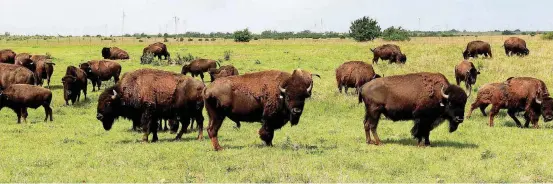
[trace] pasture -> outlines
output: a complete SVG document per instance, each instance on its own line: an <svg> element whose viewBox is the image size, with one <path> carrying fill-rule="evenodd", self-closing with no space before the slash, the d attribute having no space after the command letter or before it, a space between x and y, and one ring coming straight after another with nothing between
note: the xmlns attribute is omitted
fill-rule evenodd
<svg viewBox="0 0 553 184"><path fill-rule="evenodd" d="M356 95L338 93L335 78L335 70L343 61L358 60L369 62L373 54L368 50L387 42L379 40L363 43L339 39L317 40L307 39L285 40L253 40L249 43L235 43L231 40L208 42L166 42L171 56L191 54L202 58L221 59L225 50L232 51L231 59L220 64L232 64L242 73L274 69L290 72L298 67L321 75L321 79L315 78L312 98L308 100L299 124L293 127L288 125L275 132L274 147L264 146L257 133L261 123L242 123L242 129L233 128L235 124L227 118L218 134L223 151L214 152L206 132L202 141L195 140L196 132L184 135L181 141L173 141L175 134L159 133L160 141L156 143L141 143L141 133L130 131L132 123L124 119L117 120L112 131L105 131L95 116L99 92L93 92L89 81L88 99L71 106L64 105L62 80L66 67L92 59L101 59L100 49L104 46L118 46L130 54L131 60L121 62L123 73L141 68L156 68L180 73L181 66L157 66L140 64L142 49L155 40L136 41L130 38L121 42L82 40L72 40L49 41L37 40L13 42L0 41L0 48L10 48L19 53L43 54L49 51L56 64L51 86L54 96L52 105L54 121L43 123L44 109L29 109L28 123L16 124L16 114L6 107L0 111L0 182L553 182L553 123L544 123L540 116L540 129L519 129L503 109L497 117L493 129L487 126L488 119L476 110L471 118L464 121L455 133L447 133L447 122L431 132L432 147L419 148L410 133L412 121L393 122L382 117L379 126L379 133L384 145L366 145L363 126L364 106L359 103ZM431 38L414 38L408 42L396 42L407 56L406 65L389 64L383 60L373 67L377 73L386 76L425 71L442 73L454 84L454 66L462 60L462 52L468 42L477 39L489 42L492 46L493 59L471 59L482 71L467 103L467 112L476 95L477 88L486 83L503 81L512 76L529 76L541 79L553 90L553 42L542 40L538 37L520 36L529 44L530 56L522 58L505 56L502 45L507 36ZM204 109L205 126L209 119Z"/></svg>

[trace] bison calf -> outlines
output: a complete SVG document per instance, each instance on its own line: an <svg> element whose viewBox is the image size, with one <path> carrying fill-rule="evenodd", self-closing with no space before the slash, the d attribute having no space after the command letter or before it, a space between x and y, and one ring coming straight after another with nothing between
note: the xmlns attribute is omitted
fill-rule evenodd
<svg viewBox="0 0 553 184"><path fill-rule="evenodd" d="M185 75L190 72L193 78L199 75L202 81L203 83L204 81L204 77L203 72L207 72L211 69L216 69L219 64L219 62L215 60L203 59L197 59L182 67L181 73ZM215 78L211 77L211 82L213 82Z"/></svg>
<svg viewBox="0 0 553 184"><path fill-rule="evenodd" d="M341 94L342 90L342 87L347 95L348 88L356 88L355 93L358 93L362 85L376 78L380 78L380 75L376 74L373 68L373 66L362 61L351 61L341 64L336 70L336 78L338 89Z"/></svg>
<svg viewBox="0 0 553 184"><path fill-rule="evenodd" d="M465 82L465 86L468 92L468 96L470 96L472 91L472 87L476 82L477 76L481 73L476 68L473 63L466 60L463 61L455 66L455 72L456 84L459 85L461 81Z"/></svg>
<svg viewBox="0 0 553 184"><path fill-rule="evenodd" d="M232 65L224 65L226 66L222 66L218 69L214 68L210 68L208 72L210 74L212 81L213 81L218 78L226 77L230 76L239 75L239 73L237 69Z"/></svg>
<svg viewBox="0 0 553 184"><path fill-rule="evenodd" d="M41 106L44 106L46 116L44 120L46 122L49 116L51 121L53 121L52 110L50 106L52 98L52 94L50 90L41 87L25 84L15 84L10 86L6 89L0 92L0 109L7 107L11 109L16 113L18 118L17 123L21 123L21 118L22 116L25 123L28 115L27 108L31 108L35 109Z"/></svg>
<svg viewBox="0 0 553 184"><path fill-rule="evenodd" d="M68 102L70 99L73 105L75 102L80 100L81 89L84 94L85 100L87 97L87 77L86 73L82 70L74 66L68 66L66 70L66 74L62 79L62 81L64 89L64 99L66 103L66 105L69 105Z"/></svg>

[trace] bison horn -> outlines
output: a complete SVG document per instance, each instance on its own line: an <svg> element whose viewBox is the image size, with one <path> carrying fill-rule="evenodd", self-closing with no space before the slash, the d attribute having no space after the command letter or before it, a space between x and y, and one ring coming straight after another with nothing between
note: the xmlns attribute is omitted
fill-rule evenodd
<svg viewBox="0 0 553 184"><path fill-rule="evenodd" d="M310 93L311 93L312 88L313 86L313 82L311 82L309 87L307 88L307 92Z"/></svg>
<svg viewBox="0 0 553 184"><path fill-rule="evenodd" d="M115 99L117 95L117 93L114 89L113 92L112 99Z"/></svg>
<svg viewBox="0 0 553 184"><path fill-rule="evenodd" d="M319 74L311 74L313 76L317 76L315 77L321 78Z"/></svg>
<svg viewBox="0 0 553 184"><path fill-rule="evenodd" d="M442 85L441 92L444 99L448 99L449 97L449 95L446 95L444 90L445 86L446 85Z"/></svg>
<svg viewBox="0 0 553 184"><path fill-rule="evenodd" d="M542 101L537 98L535 100L537 104L542 104Z"/></svg>
<svg viewBox="0 0 553 184"><path fill-rule="evenodd" d="M286 89L281 87L280 85L279 88L281 92L281 93L285 93L286 91Z"/></svg>

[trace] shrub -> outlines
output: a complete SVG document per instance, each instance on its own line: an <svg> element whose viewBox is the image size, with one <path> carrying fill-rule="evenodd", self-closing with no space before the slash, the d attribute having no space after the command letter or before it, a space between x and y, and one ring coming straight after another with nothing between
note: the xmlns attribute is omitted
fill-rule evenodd
<svg viewBox="0 0 553 184"><path fill-rule="evenodd" d="M225 61L229 61L230 59L230 57L232 53L233 52L229 50L225 50L227 51L224 51L224 59Z"/></svg>
<svg viewBox="0 0 553 184"><path fill-rule="evenodd" d="M46 55L46 59L54 59L50 53L48 52L46 52L45 55Z"/></svg>
<svg viewBox="0 0 553 184"><path fill-rule="evenodd" d="M384 40L391 41L408 41L410 40L409 36L409 32L401 27L396 28L393 26L386 29L382 32L382 37Z"/></svg>
<svg viewBox="0 0 553 184"><path fill-rule="evenodd" d="M548 32L546 33L541 35L541 38L547 40L553 40L553 32Z"/></svg>
<svg viewBox="0 0 553 184"><path fill-rule="evenodd" d="M188 41L193 41L193 39L192 38L188 38Z"/></svg>
<svg viewBox="0 0 553 184"><path fill-rule="evenodd" d="M179 38L179 41L182 42L184 41L184 38L180 37L182 38Z"/></svg>
<svg viewBox="0 0 553 184"><path fill-rule="evenodd" d="M188 55L183 57L183 59L182 57L183 62L190 62L194 60L198 59L198 57L195 57L189 53L188 54Z"/></svg>
<svg viewBox="0 0 553 184"><path fill-rule="evenodd" d="M365 16L352 22L351 21L350 32L350 36L356 40L357 41L370 41L380 36L381 32L381 29L376 20L370 18Z"/></svg>
<svg viewBox="0 0 553 184"><path fill-rule="evenodd" d="M168 39L166 38L164 38L163 42L168 42Z"/></svg>
<svg viewBox="0 0 553 184"><path fill-rule="evenodd" d="M513 35L516 33L514 32L509 30L505 30L500 34L505 35Z"/></svg>
<svg viewBox="0 0 553 184"><path fill-rule="evenodd" d="M338 38L343 39L347 38L343 35L342 35Z"/></svg>
<svg viewBox="0 0 553 184"><path fill-rule="evenodd" d="M143 40L138 40L138 42L143 42Z"/></svg>
<svg viewBox="0 0 553 184"><path fill-rule="evenodd" d="M211 41L216 41L216 39L215 38L211 38Z"/></svg>
<svg viewBox="0 0 553 184"><path fill-rule="evenodd" d="M204 40L200 38L199 40L198 38L198 41L202 41Z"/></svg>
<svg viewBox="0 0 553 184"><path fill-rule="evenodd" d="M204 41L209 41L209 39L207 38L205 38Z"/></svg>
<svg viewBox="0 0 553 184"><path fill-rule="evenodd" d="M258 40L258 37L255 37L252 39L257 40Z"/></svg>
<svg viewBox="0 0 553 184"><path fill-rule="evenodd" d="M151 64L154 60L154 54L152 53L147 53L143 55L142 55L140 60L140 64Z"/></svg>
<svg viewBox="0 0 553 184"><path fill-rule="evenodd" d="M246 28L247 29L236 31L235 31L233 35L234 37L234 41L237 42L248 42L250 41L252 36L251 37L251 32Z"/></svg>

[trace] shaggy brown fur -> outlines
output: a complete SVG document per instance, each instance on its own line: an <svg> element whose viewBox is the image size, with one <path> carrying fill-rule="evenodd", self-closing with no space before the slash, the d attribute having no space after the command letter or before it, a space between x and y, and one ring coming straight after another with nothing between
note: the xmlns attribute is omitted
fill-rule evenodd
<svg viewBox="0 0 553 184"><path fill-rule="evenodd" d="M164 56L164 59L168 59L170 56L170 55L165 44L160 42L156 42L156 43L151 44L143 49L143 58L145 54L150 53L154 54L154 57L158 57L161 61L161 56Z"/></svg>
<svg viewBox="0 0 553 184"><path fill-rule="evenodd" d="M46 79L48 88L50 87L50 83L51 77L54 71L54 67L55 63L51 62L50 58L48 56L44 55L32 55L30 59L34 62L35 67L35 71L34 72L36 76L38 85L41 86L43 85L43 80Z"/></svg>
<svg viewBox="0 0 553 184"><path fill-rule="evenodd" d="M34 73L28 69L22 66L11 64L4 63L0 63L0 89L5 89L11 85L16 84L28 84L32 85L36 84L36 81Z"/></svg>
<svg viewBox="0 0 553 184"><path fill-rule="evenodd" d="M15 62L16 53L10 49L2 49L4 50L0 50L0 63L7 63L14 64Z"/></svg>
<svg viewBox="0 0 553 184"><path fill-rule="evenodd" d="M53 121L52 110L50 106L52 98L52 94L50 90L41 87L25 84L15 84L10 86L4 90L0 92L0 108L7 107L11 109L16 113L18 118L17 123L21 123L21 116L25 122L28 115L27 108L31 108L35 109L43 105L46 115L44 121L46 122L49 116L51 121Z"/></svg>
<svg viewBox="0 0 553 184"><path fill-rule="evenodd" d="M463 53L463 57L465 60L470 58L471 57L477 58L478 56L482 54L486 57L490 56L488 57L492 58L492 54L491 47L489 43L482 41L478 40L476 41L472 41L468 43L466 48L464 52Z"/></svg>
<svg viewBox="0 0 553 184"><path fill-rule="evenodd" d="M93 87L93 91L95 91L95 87L98 86L98 90L100 89L102 81L108 81L113 77L116 84L119 80L119 78L122 68L120 64L114 61L108 60L92 60L85 63L79 64L79 68L86 72L87 78L91 80Z"/></svg>
<svg viewBox="0 0 553 184"><path fill-rule="evenodd" d="M117 47L104 47L101 52L104 59L119 60L124 60L129 59L129 57L128 53L124 50Z"/></svg>
<svg viewBox="0 0 553 184"><path fill-rule="evenodd" d="M204 59L197 59L182 67L181 73L185 75L190 72L193 78L199 75L202 81L204 81L204 77L203 73L208 71L212 69L216 69L219 64L218 61L214 60ZM213 82L215 78L211 77L211 82Z"/></svg>
<svg viewBox="0 0 553 184"><path fill-rule="evenodd" d="M373 64L377 63L379 59L385 60L389 60L389 63L397 62L398 63L405 63L407 58L405 54L402 53L399 47L399 46L391 44L387 44L380 46L373 49L370 49L373 54Z"/></svg>
<svg viewBox="0 0 553 184"><path fill-rule="evenodd" d="M66 105L70 104L68 102L70 99L73 105L75 102L80 100L80 98L81 90L84 94L85 100L87 97L87 77L86 73L82 70L74 66L68 66L66 70L66 75L62 78L62 82L64 87L64 98Z"/></svg>
<svg viewBox="0 0 553 184"><path fill-rule="evenodd" d="M459 64L455 66L455 72L456 84L459 85L461 81L465 82L465 86L468 92L468 96L470 96L472 91L472 85L476 84L477 76L481 73L476 68L473 63L466 60L462 60Z"/></svg>
<svg viewBox="0 0 553 184"><path fill-rule="evenodd" d="M208 72L210 74L212 81L216 80L218 78L226 77L230 76L239 75L239 73L237 69L232 65L224 65L226 66L222 66L218 69L214 68L210 68Z"/></svg>
<svg viewBox="0 0 553 184"><path fill-rule="evenodd" d="M506 40L505 41L503 46L505 50L505 54L508 56L513 56L511 55L515 54L519 56L525 56L529 54L529 51L526 45L525 39L524 41L523 39L516 37L511 37Z"/></svg>
<svg viewBox="0 0 553 184"><path fill-rule="evenodd" d="M355 93L358 93L362 85L376 78L380 78L380 76L374 72L373 66L362 61L351 61L341 64L336 70L336 78L338 89L341 94L343 87L347 95L348 88L356 88Z"/></svg>

